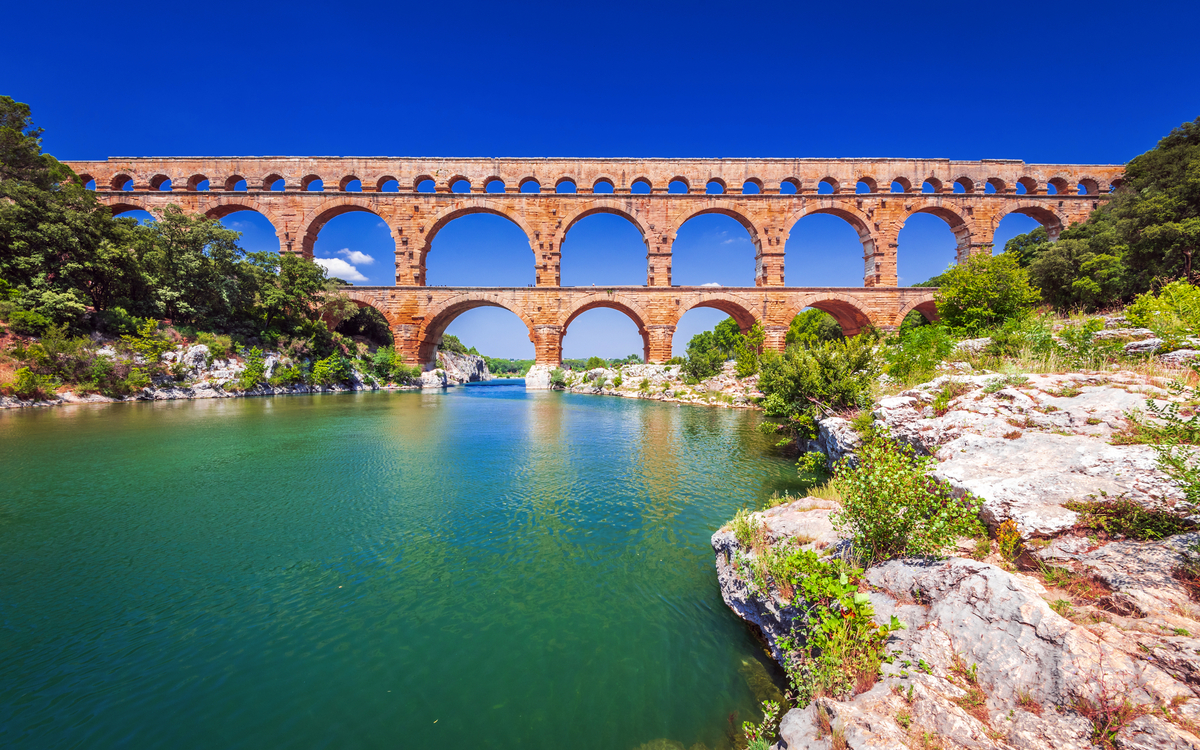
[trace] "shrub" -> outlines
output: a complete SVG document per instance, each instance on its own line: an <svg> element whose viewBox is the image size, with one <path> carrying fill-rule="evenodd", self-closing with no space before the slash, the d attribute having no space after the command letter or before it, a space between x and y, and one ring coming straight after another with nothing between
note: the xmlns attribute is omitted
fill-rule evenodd
<svg viewBox="0 0 1200 750"><path fill-rule="evenodd" d="M606 377L603 375L598 375L593 382L593 386L598 389L603 389L607 381Z"/></svg>
<svg viewBox="0 0 1200 750"><path fill-rule="evenodd" d="M870 338L860 336L855 338L832 341L809 347L798 345L788 347L782 355L764 352L759 386L776 413L792 415L809 411L815 408L821 411L851 407L865 407L871 402L871 387L880 366Z"/></svg>
<svg viewBox="0 0 1200 750"><path fill-rule="evenodd" d="M150 377L143 369L137 368L132 368L119 387L122 392L127 394L139 391L150 386L152 381Z"/></svg>
<svg viewBox="0 0 1200 750"><path fill-rule="evenodd" d="M843 508L833 515L834 526L852 538L855 551L863 560L871 563L898 556L937 556L942 554L961 537L976 537L983 532L977 516L979 500L952 498L949 486L928 476L933 459L916 456L910 446L898 446L884 436L876 434L864 440L857 452L855 465L842 461L835 467L834 478L843 498Z"/></svg>
<svg viewBox="0 0 1200 750"><path fill-rule="evenodd" d="M39 374L27 367L23 367L16 370L14 380L10 387L13 395L23 399L43 399L51 397L57 384L52 376Z"/></svg>
<svg viewBox="0 0 1200 750"><path fill-rule="evenodd" d="M1030 285L1027 271L1019 266L1015 257L980 254L971 256L950 269L943 275L937 297L937 309L940 318L950 329L972 335L1000 326L1007 319L1023 317L1028 314L1039 300L1039 293Z"/></svg>
<svg viewBox="0 0 1200 750"><path fill-rule="evenodd" d="M621 375L617 375L612 382L612 388L616 389L621 387L623 383L623 378Z"/></svg>
<svg viewBox="0 0 1200 750"><path fill-rule="evenodd" d="M350 364L340 353L336 352L325 359L318 360L313 366L311 377L314 384L328 386L344 383L350 380L352 375Z"/></svg>
<svg viewBox="0 0 1200 750"><path fill-rule="evenodd" d="M245 358L245 365L237 380L237 387L241 390L250 390L266 380L264 356L261 348L255 347L247 351L242 351Z"/></svg>
<svg viewBox="0 0 1200 750"><path fill-rule="evenodd" d="M39 336L50 327L51 321L39 313L23 310L14 310L8 316L8 325L14 333L29 336Z"/></svg>
<svg viewBox="0 0 1200 750"><path fill-rule="evenodd" d="M172 343L159 333L157 321L150 319L137 329L137 334L122 336L122 342L129 350L143 359L146 366L152 371L156 370L161 367L161 358L162 354L175 348Z"/></svg>
<svg viewBox="0 0 1200 750"><path fill-rule="evenodd" d="M438 347L439 350L462 355L466 355L469 353L467 348L455 335L445 334L442 338L441 342Z"/></svg>
<svg viewBox="0 0 1200 750"><path fill-rule="evenodd" d="M305 373L300 367L294 364L285 365L281 364L276 366L272 375L268 381L271 386L276 387L289 386L305 382Z"/></svg>
<svg viewBox="0 0 1200 750"><path fill-rule="evenodd" d="M552 389L563 389L567 386L565 372L560 368L554 368L550 374L550 384Z"/></svg>
<svg viewBox="0 0 1200 750"><path fill-rule="evenodd" d="M597 356L591 356L586 362L584 366L584 370L591 370L600 368L604 368L607 366L607 362Z"/></svg>
<svg viewBox="0 0 1200 750"><path fill-rule="evenodd" d="M829 313L815 309L809 309L801 312L794 317L785 336L785 345L800 344L808 346L838 339L844 337L841 327Z"/></svg>
<svg viewBox="0 0 1200 750"><path fill-rule="evenodd" d="M1185 281L1179 280L1164 285L1157 294L1149 292L1140 295L1125 309L1125 317L1135 325L1151 329L1159 336L1167 339L1180 337L1200 331L1200 289Z"/></svg>
<svg viewBox="0 0 1200 750"><path fill-rule="evenodd" d="M955 339L945 327L939 324L930 324L913 328L892 340L883 348L884 370L889 376L905 382L922 382L929 379L938 367L954 350Z"/></svg>
<svg viewBox="0 0 1200 750"><path fill-rule="evenodd" d="M1109 498L1101 500L1081 501L1068 501L1064 507L1080 514L1079 526L1115 537L1126 537L1141 541L1161 539L1191 530L1195 525L1186 518L1170 512L1158 510L1147 510L1134 502L1123 498Z"/></svg>
<svg viewBox="0 0 1200 750"><path fill-rule="evenodd" d="M124 336L135 334L140 326L144 325L144 319L130 315L123 307L114 307L97 314L97 320L100 330L106 333Z"/></svg>
<svg viewBox="0 0 1200 750"><path fill-rule="evenodd" d="M216 334L208 332L199 332L196 337L196 344L207 346L211 358L227 359L234 350L234 346L231 337L227 335ZM307 347L305 347L305 353L307 353Z"/></svg>

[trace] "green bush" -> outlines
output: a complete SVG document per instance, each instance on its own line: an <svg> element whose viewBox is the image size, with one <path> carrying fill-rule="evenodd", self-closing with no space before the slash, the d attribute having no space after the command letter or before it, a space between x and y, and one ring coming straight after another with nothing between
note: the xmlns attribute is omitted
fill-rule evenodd
<svg viewBox="0 0 1200 750"><path fill-rule="evenodd" d="M612 388L616 389L621 387L623 383L623 377L619 375L614 378L612 384Z"/></svg>
<svg viewBox="0 0 1200 750"><path fill-rule="evenodd" d="M840 325L829 313L815 309L809 309L801 312L794 317L785 338L785 345L800 344L809 346L827 341L835 340L843 337L843 332Z"/></svg>
<svg viewBox="0 0 1200 750"><path fill-rule="evenodd" d="M238 377L237 386L239 390L250 390L266 380L265 362L263 352L258 346L243 352L245 363L244 368Z"/></svg>
<svg viewBox="0 0 1200 750"><path fill-rule="evenodd" d="M1171 339L1193 334L1200 330L1200 289L1180 279L1164 285L1157 294L1149 292L1138 296L1125 310L1125 317L1135 325L1151 329L1161 337Z"/></svg>
<svg viewBox="0 0 1200 750"><path fill-rule="evenodd" d="M550 374L550 387L556 389L564 389L566 386L566 373L560 368L554 368Z"/></svg>
<svg viewBox="0 0 1200 750"><path fill-rule="evenodd" d="M348 382L352 376L351 364L339 353L335 353L314 363L311 376L313 383L317 385L328 386Z"/></svg>
<svg viewBox="0 0 1200 750"><path fill-rule="evenodd" d="M39 374L27 367L23 367L16 370L14 380L10 387L13 395L26 400L35 399L44 399L52 397L57 383L53 376Z"/></svg>
<svg viewBox="0 0 1200 750"><path fill-rule="evenodd" d="M1017 357L1023 355L1034 355L1043 356L1057 349L1058 345L1054 339L1053 327L1054 321L1050 315L1030 315L1007 319L995 330L990 333L991 341L983 352L991 356L1004 357Z"/></svg>
<svg viewBox="0 0 1200 750"><path fill-rule="evenodd" d="M916 456L911 446L898 446L884 436L877 434L864 439L853 463L844 461L835 466L834 481L842 497L842 509L831 516L835 527L852 540L856 554L867 564L899 556L938 556L953 546L960 537L974 538L983 532L977 516L979 500L952 498L950 487L928 476L933 463L932 458Z"/></svg>
<svg viewBox="0 0 1200 750"><path fill-rule="evenodd" d="M454 335L446 334L442 336L442 340L438 347L440 350L462 355L473 354L477 353L473 348L470 350Z"/></svg>
<svg viewBox="0 0 1200 750"><path fill-rule="evenodd" d="M199 332L196 337L196 344L206 346L209 350L210 359L226 359L234 352L234 345L230 336L208 332Z"/></svg>
<svg viewBox="0 0 1200 750"><path fill-rule="evenodd" d="M853 407L865 407L871 402L871 388L879 369L879 362L870 337L859 336L854 338L831 341L812 346L792 345L781 355L771 352L764 352L759 387L778 411L794 414L816 409L823 411Z"/></svg>
<svg viewBox="0 0 1200 750"><path fill-rule="evenodd" d="M978 254L971 256L948 270L942 277L937 295L937 308L940 319L949 329L968 335L975 335L1000 326L1006 319L1027 316L1041 296L1030 284L1027 271L1020 267L1015 256Z"/></svg>
<svg viewBox="0 0 1200 750"><path fill-rule="evenodd" d="M591 371L590 370L607 367L607 362L604 360L596 356L591 356L586 362L583 369Z"/></svg>
<svg viewBox="0 0 1200 750"><path fill-rule="evenodd" d="M605 387L607 380L604 375L600 375L595 378L593 382L593 386L598 389L602 389Z"/></svg>
<svg viewBox="0 0 1200 750"><path fill-rule="evenodd" d="M152 382L150 377L145 370L138 368L132 368L119 386L119 390L123 393L127 394L139 391L150 386Z"/></svg>
<svg viewBox="0 0 1200 750"><path fill-rule="evenodd" d="M911 328L887 343L883 350L885 364L884 371L890 376L906 383L922 382L929 379L940 365L954 350L956 340L945 327L939 324L931 324Z"/></svg>
<svg viewBox="0 0 1200 750"><path fill-rule="evenodd" d="M144 325L145 320L131 315L122 307L114 307L97 314L97 320L100 330L108 334L114 334L122 336L135 334L140 326Z"/></svg>
<svg viewBox="0 0 1200 750"><path fill-rule="evenodd" d="M122 341L126 348L134 354L143 358L146 367L153 371L158 370L161 366L161 358L163 354L174 349L174 344L165 338L158 330L158 322L151 319L138 328L136 335L130 335L122 336Z"/></svg>
<svg viewBox="0 0 1200 750"><path fill-rule="evenodd" d="M302 368L294 364L289 364L285 365L281 363L275 367L273 373L267 382L273 387L284 387L304 383L306 379L306 374Z"/></svg>
<svg viewBox="0 0 1200 750"><path fill-rule="evenodd" d="M41 314L25 310L14 310L8 315L8 326L14 333L27 336L39 336L51 326L51 321Z"/></svg>

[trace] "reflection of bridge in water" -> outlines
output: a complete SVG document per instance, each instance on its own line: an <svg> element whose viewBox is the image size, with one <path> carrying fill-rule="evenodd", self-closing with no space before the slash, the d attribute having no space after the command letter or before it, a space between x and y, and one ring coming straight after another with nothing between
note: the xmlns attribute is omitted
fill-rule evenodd
<svg viewBox="0 0 1200 750"><path fill-rule="evenodd" d="M1035 218L1055 239L1064 227L1081 220L1121 181L1122 166L1032 165L1018 161L742 159L510 159L256 158L137 158L69 163L85 182L94 182L102 201L118 212L140 209L159 214L169 204L217 219L245 209L259 212L274 225L282 250L311 257L319 230L334 216L355 211L372 212L387 224L395 243L396 286L348 288L357 303L377 307L392 327L398 348L409 362L429 362L446 327L459 314L475 307L498 306L512 311L528 326L539 364L558 364L565 330L579 313L598 307L619 309L635 321L643 338L647 361L665 361L671 355L671 337L682 314L697 307L715 307L733 316L743 328L761 320L769 348L781 349L791 316L808 306L832 313L848 334L868 325L892 329L913 309L932 315L932 289L896 287L898 234L911 215L928 212L944 220L956 237L958 258L992 249L994 230L1005 216L1015 213ZM528 288L458 288L425 286L427 256L435 236L451 220L474 213L490 213L509 218L528 236L537 284ZM622 215L640 231L647 248L647 286L600 289L560 286L561 243L578 220L597 213ZM671 287L672 244L681 225L695 216L713 213L730 216L745 227L755 247L755 288ZM801 288L784 286L784 245L795 222L812 214L833 214L850 223L863 245L864 288Z"/></svg>

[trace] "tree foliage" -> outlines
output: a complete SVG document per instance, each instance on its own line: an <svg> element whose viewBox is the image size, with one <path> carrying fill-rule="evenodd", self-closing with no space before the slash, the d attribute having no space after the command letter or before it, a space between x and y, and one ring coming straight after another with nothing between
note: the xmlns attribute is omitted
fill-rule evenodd
<svg viewBox="0 0 1200 750"><path fill-rule="evenodd" d="M996 256L981 254L971 256L943 274L936 300L938 314L942 322L951 329L968 334L978 333L999 326L1004 320L1026 315L1038 300L1038 292L1030 286L1027 272L1017 264L1016 258L1003 254Z"/></svg>

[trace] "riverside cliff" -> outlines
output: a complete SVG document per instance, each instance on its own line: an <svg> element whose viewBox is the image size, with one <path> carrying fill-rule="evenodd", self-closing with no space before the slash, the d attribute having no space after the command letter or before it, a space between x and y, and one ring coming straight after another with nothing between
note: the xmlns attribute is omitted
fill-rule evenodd
<svg viewBox="0 0 1200 750"><path fill-rule="evenodd" d="M821 696L783 716L775 748L851 748L1013 748L1071 750L1090 748L1200 748L1200 612L1196 583L1200 535L1193 530L1140 541L1089 514L1086 504L1113 498L1126 513L1169 520L1175 530L1196 529L1197 509L1156 465L1153 448L1128 442L1127 412L1152 398L1164 404L1174 397L1164 382L1130 372L1016 376L978 375L943 377L879 402L873 411L874 427L936 460L932 476L983 500L980 515L997 540L962 540L956 556L940 559L893 559L866 569L861 586L879 625L903 624L888 636L885 659L876 681L852 695ZM839 508L837 501L807 498L751 515L748 522L761 526L762 547L740 543L731 526L712 537L722 595L727 605L761 634L775 658L786 664L785 644L810 640L813 626L793 592L763 591L746 572L751 562L774 545L793 546L843 558L853 553L830 521ZM859 438L846 420L826 419L814 444L831 459L854 460Z"/></svg>

